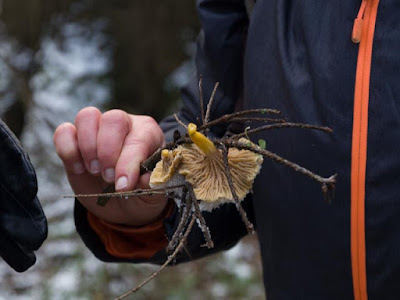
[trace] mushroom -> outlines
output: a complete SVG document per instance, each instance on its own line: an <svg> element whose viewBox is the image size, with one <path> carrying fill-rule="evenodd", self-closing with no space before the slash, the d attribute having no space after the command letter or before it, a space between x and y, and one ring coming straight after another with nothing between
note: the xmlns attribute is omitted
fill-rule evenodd
<svg viewBox="0 0 400 300"><path fill-rule="evenodd" d="M182 159L181 153L175 151L175 152L171 151L167 149L163 149L161 152L161 159L156 165L151 175L150 180L150 184L152 188L161 188L165 187L167 183L171 180L174 175L176 170L179 166Z"/></svg>
<svg viewBox="0 0 400 300"><path fill-rule="evenodd" d="M222 151L216 148L213 142L204 135L197 131L197 126L191 122L188 126L188 133L193 143L181 145L174 150L162 153L162 159L157 164L151 176L150 183L152 187L160 187L159 183L164 184L172 180L176 183L176 175L181 181L183 176L185 181L191 184L195 195L198 200L202 200L200 203L200 209L209 211L222 204L234 201L228 182L222 155ZM233 184L236 194L241 202L251 189L254 179L259 172L263 161L262 155L254 153L248 150L240 150L236 148L229 148L227 157ZM245 143L252 143L248 140L243 138L238 141ZM178 170L178 174L174 173Z"/></svg>

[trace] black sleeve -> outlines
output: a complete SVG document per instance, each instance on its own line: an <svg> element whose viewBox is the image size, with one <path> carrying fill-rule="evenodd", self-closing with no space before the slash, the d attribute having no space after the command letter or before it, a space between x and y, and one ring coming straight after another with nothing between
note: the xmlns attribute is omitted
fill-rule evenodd
<svg viewBox="0 0 400 300"><path fill-rule="evenodd" d="M28 156L23 150L18 140L4 123L0 119L0 256L13 268L17 271L21 272L26 270L35 263L36 259L34 251L38 249L47 236L47 222L38 199L36 196L37 192L37 184L36 175Z"/></svg>
<svg viewBox="0 0 400 300"><path fill-rule="evenodd" d="M196 122L201 119L198 84L199 76L203 76L203 83L204 107L206 107L210 96L216 82L220 83L211 112L211 120L234 110L242 92L242 73L244 46L248 23L247 13L243 0L228 1L216 0L200 0L197 5L202 26L197 42L197 50L195 59L197 72L193 77L188 85L181 90L182 106L178 114L179 118L185 123ZM232 247L242 237L248 233L234 204L226 204L210 213L203 213L215 245L212 250L200 246L205 243L201 230L195 225L188 241L187 248L192 258L197 258L205 255ZM86 210L76 200L75 209L75 221L77 229L88 248L100 259L106 261L142 262L142 260L116 258L107 253L103 244L90 227L87 221ZM161 122L161 126L166 136L167 141L172 140L174 130L180 129L173 116L169 116ZM179 221L179 214L176 208L174 214L168 219L164 221L166 235L171 238ZM146 262L161 263L166 259L165 250L162 250ZM243 203L250 220L254 222L252 204L249 196ZM222 136L227 128L223 127L212 128L212 134L216 136ZM177 261L186 261L190 258L184 253L179 255Z"/></svg>

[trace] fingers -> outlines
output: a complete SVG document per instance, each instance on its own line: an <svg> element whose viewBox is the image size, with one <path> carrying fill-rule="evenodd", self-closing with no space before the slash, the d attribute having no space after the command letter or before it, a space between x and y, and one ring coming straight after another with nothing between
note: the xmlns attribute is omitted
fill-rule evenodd
<svg viewBox="0 0 400 300"><path fill-rule="evenodd" d="M131 116L132 123L131 124L131 129L126 137L119 157L117 162L115 171L116 179L116 190L128 190L132 189L137 185L140 175L140 164L150 155L164 144L164 136L161 129L158 125L155 120L147 116Z"/></svg>
<svg viewBox="0 0 400 300"><path fill-rule="evenodd" d="M57 153L63 161L68 174L82 174L86 170L93 175L100 176L108 183L116 182L117 191L134 189L138 183L140 175L140 164L164 143L164 137L162 131L154 119L147 116L134 116L120 110L112 110L102 114L97 108L89 107L80 111L76 117L75 124L65 123L59 126L54 135L54 140Z"/></svg>
<svg viewBox="0 0 400 300"><path fill-rule="evenodd" d="M74 125L70 123L64 123L55 130L54 136L54 141L56 152L62 160L64 164L67 173L77 174L81 174L85 172L85 167L80 153L78 144L77 137L76 129Z"/></svg>
<svg viewBox="0 0 400 300"><path fill-rule="evenodd" d="M101 116L101 112L97 108L89 107L81 110L78 114L75 120L75 124L77 133L77 137L79 148L81 154L86 168L91 174L95 175L100 174L101 170L100 163L98 159L97 150L97 137L99 129L99 123Z"/></svg>
<svg viewBox="0 0 400 300"><path fill-rule="evenodd" d="M102 114L99 124L99 129L97 137L97 155L100 162L103 177L106 182L112 183L115 179L115 167L118 161L126 139L132 128L131 119L127 113L119 110L113 110Z"/></svg>

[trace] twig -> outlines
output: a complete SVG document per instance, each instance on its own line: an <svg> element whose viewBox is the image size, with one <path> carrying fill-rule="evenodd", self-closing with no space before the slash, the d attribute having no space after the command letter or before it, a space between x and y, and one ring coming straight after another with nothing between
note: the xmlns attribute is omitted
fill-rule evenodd
<svg viewBox="0 0 400 300"><path fill-rule="evenodd" d="M231 119L234 118L250 115L255 114L272 114L281 115L280 111L273 109L269 109L264 108L260 109L252 109L235 112L230 114L226 114L212 121L209 121L198 128L198 130L203 130L212 126L222 123L230 122Z"/></svg>
<svg viewBox="0 0 400 300"><path fill-rule="evenodd" d="M209 101L207 107L205 118L203 124L204 125L205 125L209 122L211 110L212 104L213 104L216 92L219 85L219 81L218 83L217 81L215 85Z"/></svg>
<svg viewBox="0 0 400 300"><path fill-rule="evenodd" d="M187 131L188 127L185 123L184 125L184 122L180 120L176 113L174 113L174 116L177 122L183 127L184 127Z"/></svg>
<svg viewBox="0 0 400 300"><path fill-rule="evenodd" d="M62 197L66 198L78 198L99 197L130 197L146 195L151 196L151 195L166 194L168 190L185 186L183 185L177 185L175 186L171 186L162 188L148 189L137 189L132 191L120 192L105 193L91 194L86 194L66 195Z"/></svg>
<svg viewBox="0 0 400 300"><path fill-rule="evenodd" d="M249 150L255 153L261 154L266 157L272 160L287 166L313 179L322 184L326 184L328 187L332 187L336 182L336 178L337 174L331 176L327 178L320 176L301 166L286 159L285 159L278 155L270 151L261 148L255 145L251 145L237 141L237 140L224 139L219 141L220 142L215 142L215 145L222 143L226 146L231 147L235 147L238 149Z"/></svg>
<svg viewBox="0 0 400 300"><path fill-rule="evenodd" d="M251 134L267 130L281 128L296 128L313 129L320 130L328 133L332 133L333 131L331 128L307 124L299 123L285 123L287 122L283 123L271 124L262 126L252 129L247 130L246 133L234 134L236 135L231 136L231 138L233 138L237 139L241 137L243 137L247 134Z"/></svg>
<svg viewBox="0 0 400 300"><path fill-rule="evenodd" d="M187 239L188 235L189 235L196 220L196 218L195 214L193 214L190 222L186 231L179 244L174 251L168 258L164 264L155 272L135 288L131 290L116 298L115 299L115 300L119 300L124 298L136 292L153 279L168 265L175 259L176 255L181 251Z"/></svg>
<svg viewBox="0 0 400 300"><path fill-rule="evenodd" d="M222 148L222 152L223 160L225 168L225 174L234 200L236 205L236 207L242 219L242 220L246 226L247 231L252 234L253 232L254 234L254 227L252 223L249 220L246 213L241 205L240 201L237 195L234 187L232 178L229 167L228 156L228 152L227 147L223 144L221 142L220 147Z"/></svg>
<svg viewBox="0 0 400 300"><path fill-rule="evenodd" d="M235 117L226 122L236 122L240 123L249 122L268 122L283 123L287 121L284 119L267 118L257 117Z"/></svg>
<svg viewBox="0 0 400 300"><path fill-rule="evenodd" d="M191 204L192 200L190 195L186 201L187 195L188 190L186 186L187 185L184 185L182 191L181 197L181 201L182 213L180 221L171 239L166 248L166 252L168 253L172 251L177 243L178 243L179 238L184 231L185 227L190 216L191 208Z"/></svg>
<svg viewBox="0 0 400 300"><path fill-rule="evenodd" d="M204 124L205 120L204 110L204 106L203 89L202 84L203 80L202 75L200 75L199 84L199 92L200 108L201 112L202 124Z"/></svg>
<svg viewBox="0 0 400 300"><path fill-rule="evenodd" d="M192 204L194 208L194 213L196 216L199 222L199 226L201 230L202 231L206 242L205 246L209 249L214 248L214 243L211 237L211 235L209 229L206 224L206 222L202 214L199 206L198 201L194 193L193 187L190 183L186 183L188 189L192 199Z"/></svg>

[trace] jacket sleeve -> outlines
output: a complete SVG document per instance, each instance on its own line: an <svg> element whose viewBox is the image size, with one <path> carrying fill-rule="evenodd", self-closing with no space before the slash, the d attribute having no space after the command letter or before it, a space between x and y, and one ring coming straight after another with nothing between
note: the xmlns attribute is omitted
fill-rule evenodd
<svg viewBox="0 0 400 300"><path fill-rule="evenodd" d="M214 119L234 110L241 97L242 89L242 71L244 47L248 23L246 8L243 0L230 1L216 0L202 0L197 3L202 28L197 41L197 50L195 60L197 72L188 85L181 90L182 104L178 116L185 123L201 121L201 115L198 84L199 76L202 75L203 83L204 107L207 107L208 100L216 82L220 83L211 111L210 119ZM187 248L192 259L230 248L242 237L247 233L246 229L235 206L231 204L227 204L210 212L204 213L215 247L211 250L200 246L205 243L203 235L198 227L194 226L188 241ZM166 258L164 247L145 252L149 253L156 252L150 257L142 257L137 253L143 253L143 249L133 252L131 256L117 257L107 250L105 240L109 241L113 239L113 233L107 237L100 237L89 223L85 209L76 201L75 218L77 229L86 244L99 259L106 261L118 261L163 263ZM179 222L179 212L175 206L171 215L163 220L163 232L170 240ZM160 123L167 140L172 140L174 131L180 129L173 116L169 116ZM242 202L250 220L254 222L250 197ZM215 136L222 136L226 130L225 125L217 128L213 128L211 134ZM190 259L186 253L181 253L177 261L185 261ZM136 241L138 236L134 234L129 239ZM122 229L117 229L114 233L120 235Z"/></svg>
<svg viewBox="0 0 400 300"><path fill-rule="evenodd" d="M19 272L25 271L35 263L36 259L34 252L39 248L47 236L47 222L39 201L37 197L37 185L36 174L27 154L24 151L18 140L7 126L0 119L0 256L15 270Z"/></svg>

